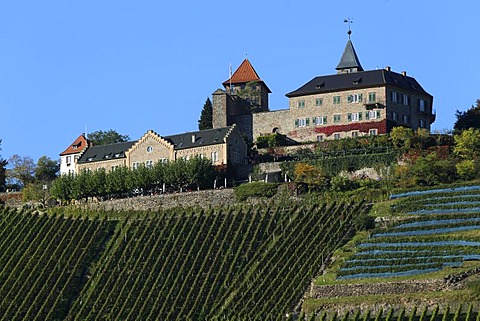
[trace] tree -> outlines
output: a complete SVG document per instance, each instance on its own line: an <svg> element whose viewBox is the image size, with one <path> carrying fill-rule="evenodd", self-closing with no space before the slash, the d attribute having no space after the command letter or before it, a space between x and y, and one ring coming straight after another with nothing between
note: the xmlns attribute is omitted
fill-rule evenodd
<svg viewBox="0 0 480 321"><path fill-rule="evenodd" d="M98 130L93 132L88 135L88 139L94 144L92 145L101 145L118 143L122 142L126 142L130 140L130 137L127 135L123 135L119 134L116 130L111 129L107 131Z"/></svg>
<svg viewBox="0 0 480 321"><path fill-rule="evenodd" d="M210 98L207 98L206 102L205 103L201 112L200 118L198 121L198 126L199 130L202 130L209 129L213 128L213 109L212 104Z"/></svg>
<svg viewBox="0 0 480 321"><path fill-rule="evenodd" d="M35 178L37 181L45 183L53 181L57 176L57 174L60 168L59 163L58 161L53 160L46 156L43 156L38 159L36 168L35 169Z"/></svg>
<svg viewBox="0 0 480 321"><path fill-rule="evenodd" d="M455 114L457 120L454 125L454 131L459 132L471 128L480 128L480 99L476 99L476 106L472 105L471 108L464 112L457 110Z"/></svg>
<svg viewBox="0 0 480 321"><path fill-rule="evenodd" d="M12 168L7 171L7 177L12 180L16 181L20 183L21 187L25 187L29 183L34 181L35 168L35 164L30 156L25 156L27 157L22 157L15 153L9 160L10 165L11 164Z"/></svg>
<svg viewBox="0 0 480 321"><path fill-rule="evenodd" d="M0 192L1 192L5 190L6 174L6 166L8 163L8 162L0 157ZM2 141L0 138L0 146ZM1 152L1 147L0 150Z"/></svg>
<svg viewBox="0 0 480 321"><path fill-rule="evenodd" d="M455 154L463 159L470 160L480 157L480 129L471 128L464 130L460 134L454 135L455 146L454 149L454 154Z"/></svg>
<svg viewBox="0 0 480 321"><path fill-rule="evenodd" d="M412 143L413 134L412 129L400 126L398 127L393 127L390 133L390 137L395 147L400 148L398 149L406 150L410 148Z"/></svg>

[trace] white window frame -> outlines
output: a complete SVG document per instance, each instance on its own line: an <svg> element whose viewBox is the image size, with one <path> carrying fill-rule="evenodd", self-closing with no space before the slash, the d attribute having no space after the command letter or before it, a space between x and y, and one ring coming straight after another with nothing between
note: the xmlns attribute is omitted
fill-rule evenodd
<svg viewBox="0 0 480 321"><path fill-rule="evenodd" d="M318 107L323 105L323 98L316 98L315 102L315 106Z"/></svg>
<svg viewBox="0 0 480 321"><path fill-rule="evenodd" d="M419 111L421 112L425 112L426 108L426 101L422 99L419 99Z"/></svg>
<svg viewBox="0 0 480 321"><path fill-rule="evenodd" d="M350 120L353 121L359 121L360 119L358 111L357 113L351 113L351 116Z"/></svg>
<svg viewBox="0 0 480 321"><path fill-rule="evenodd" d="M396 103L397 101L398 103L398 93L394 91L392 91L391 94L392 102Z"/></svg>
<svg viewBox="0 0 480 321"><path fill-rule="evenodd" d="M135 170L137 170L139 166L139 162L133 162L132 164L132 168Z"/></svg>
<svg viewBox="0 0 480 321"><path fill-rule="evenodd" d="M305 108L305 100L299 100L297 104L298 108Z"/></svg>
<svg viewBox="0 0 480 321"><path fill-rule="evenodd" d="M323 125L324 123L324 116L318 116L314 118L314 124L317 125Z"/></svg>
<svg viewBox="0 0 480 321"><path fill-rule="evenodd" d="M352 131L351 135L352 133L352 138L360 137L359 136L359 131Z"/></svg>
<svg viewBox="0 0 480 321"><path fill-rule="evenodd" d="M153 160L148 160L144 162L146 163L145 164L146 168L152 168L153 166Z"/></svg>
<svg viewBox="0 0 480 321"><path fill-rule="evenodd" d="M334 140L338 140L341 139L341 134L339 133L334 133Z"/></svg>
<svg viewBox="0 0 480 321"><path fill-rule="evenodd" d="M377 111L375 110L372 110L368 111L368 119L377 119Z"/></svg>
<svg viewBox="0 0 480 321"><path fill-rule="evenodd" d="M370 136L374 136L378 135L378 129L371 129L369 130L369 134Z"/></svg>
<svg viewBox="0 0 480 321"><path fill-rule="evenodd" d="M323 142L324 140L324 135L317 135L317 142Z"/></svg>
<svg viewBox="0 0 480 321"><path fill-rule="evenodd" d="M212 163L216 163L218 160L218 151L213 151L215 152L211 152L211 159Z"/></svg>

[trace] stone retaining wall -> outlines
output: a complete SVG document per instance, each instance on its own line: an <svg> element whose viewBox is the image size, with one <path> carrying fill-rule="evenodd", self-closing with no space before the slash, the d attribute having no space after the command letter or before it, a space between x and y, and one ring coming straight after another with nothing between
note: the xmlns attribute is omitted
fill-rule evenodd
<svg viewBox="0 0 480 321"><path fill-rule="evenodd" d="M312 285L310 292L310 297L315 298L335 297L354 296L372 295L395 294L415 293L424 292L440 291L445 289L447 284L441 279L439 280L418 280L410 281L388 282L365 284L344 284L320 286Z"/></svg>
<svg viewBox="0 0 480 321"><path fill-rule="evenodd" d="M203 208L214 207L222 205L227 206L235 204L236 202L233 189L223 189L199 191L146 196L142 196L120 199L114 199L102 202L92 201L80 204L80 206L95 210L137 210L141 211L146 210L156 210L173 208L178 207L199 207Z"/></svg>

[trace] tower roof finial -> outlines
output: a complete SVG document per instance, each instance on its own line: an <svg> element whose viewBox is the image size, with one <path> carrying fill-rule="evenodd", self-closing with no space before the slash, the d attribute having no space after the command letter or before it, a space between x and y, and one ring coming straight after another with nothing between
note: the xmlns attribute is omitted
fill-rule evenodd
<svg viewBox="0 0 480 321"><path fill-rule="evenodd" d="M344 23L348 23L348 31L347 33L350 40L350 36L352 32L350 26L353 22L353 18L346 18L345 20L344 18Z"/></svg>

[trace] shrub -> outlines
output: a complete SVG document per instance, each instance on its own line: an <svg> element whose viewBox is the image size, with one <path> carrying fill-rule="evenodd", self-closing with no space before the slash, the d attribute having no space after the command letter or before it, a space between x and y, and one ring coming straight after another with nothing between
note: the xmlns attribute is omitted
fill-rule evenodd
<svg viewBox="0 0 480 321"><path fill-rule="evenodd" d="M474 160L464 160L456 164L456 169L459 176L463 179L468 180L472 179L476 177L477 173L476 165Z"/></svg>
<svg viewBox="0 0 480 321"><path fill-rule="evenodd" d="M236 197L239 201L243 201L250 197L265 197L269 198L273 196L277 193L277 184L273 183L262 182L254 182L240 185L234 188L234 192Z"/></svg>
<svg viewBox="0 0 480 321"><path fill-rule="evenodd" d="M355 217L354 217L353 221L354 227L356 231L369 230L375 228L375 221L374 217L370 216L367 214L361 214Z"/></svg>

